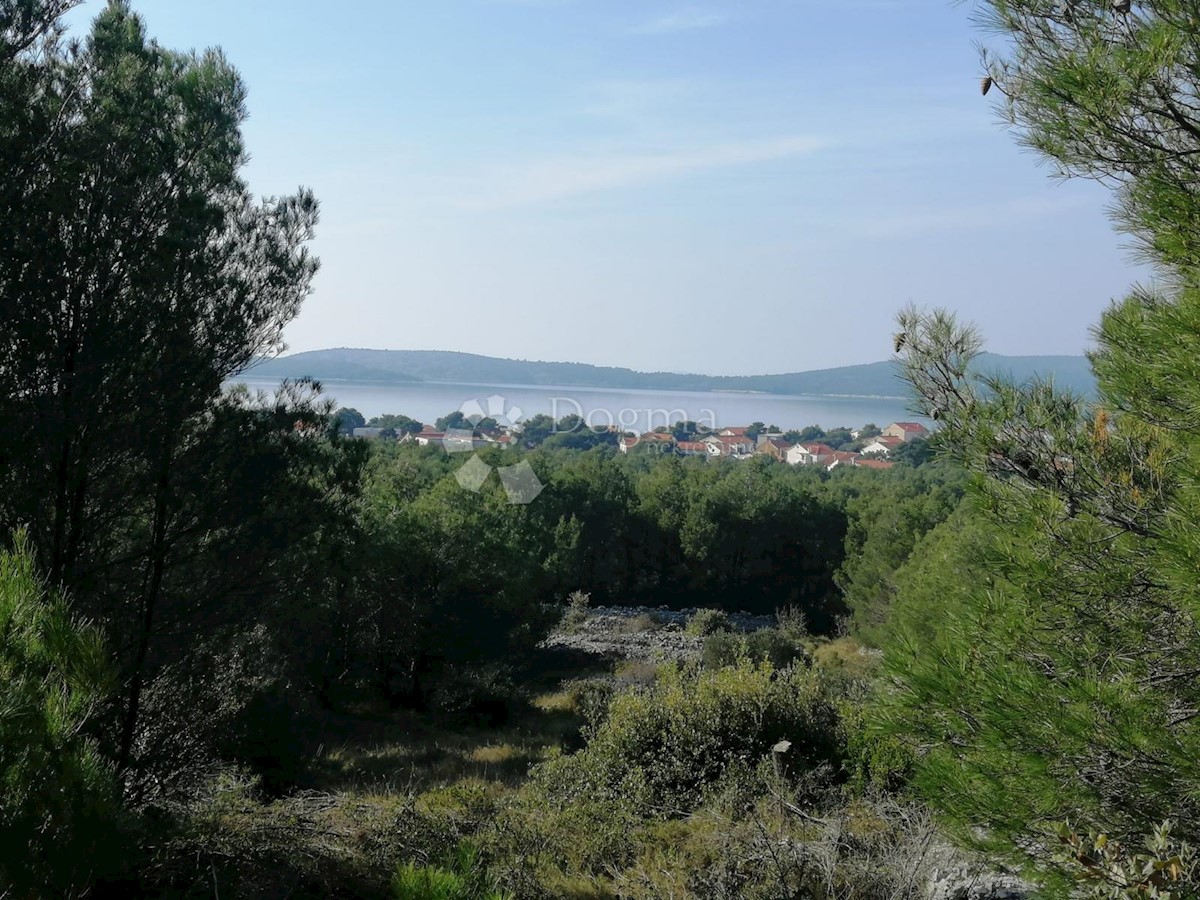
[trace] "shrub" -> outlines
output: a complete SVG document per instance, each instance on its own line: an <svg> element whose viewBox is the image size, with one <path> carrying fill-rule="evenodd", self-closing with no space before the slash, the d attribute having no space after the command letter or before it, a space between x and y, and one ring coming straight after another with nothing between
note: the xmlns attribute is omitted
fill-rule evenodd
<svg viewBox="0 0 1200 900"><path fill-rule="evenodd" d="M844 702L838 705L842 718L842 729L846 755L843 766L851 787L858 794L896 794L906 786L911 776L914 759L912 750L895 736L883 733L871 723L871 708L860 702Z"/></svg>
<svg viewBox="0 0 1200 900"><path fill-rule="evenodd" d="M569 595L565 613L560 623L560 629L565 632L570 633L578 632L586 622L589 616L590 594L582 591L574 591Z"/></svg>
<svg viewBox="0 0 1200 900"><path fill-rule="evenodd" d="M616 695L605 720L589 731L587 747L574 755L551 760L534 770L534 785L551 805L561 807L577 802L630 802L645 815L683 814L699 806L705 790L718 782L733 765L756 765L782 737L792 742L794 758L799 766L814 766L837 757L838 716L824 695L820 675L799 667L777 672L771 664L756 665L742 658L736 665L711 671L682 671L664 666L654 686Z"/></svg>
<svg viewBox="0 0 1200 900"><path fill-rule="evenodd" d="M745 636L745 646L747 655L752 662L761 663L765 662L778 669L797 663L809 664L810 658L803 645L790 638L777 629L762 629Z"/></svg>
<svg viewBox="0 0 1200 900"><path fill-rule="evenodd" d="M664 897L687 897L696 900L727 900L732 897L771 900L778 898L847 898L851 900L924 900L932 871L939 862L932 822L924 811L887 802L821 809L806 817L777 815L773 798L765 798L736 820L713 814L665 824L644 847L632 865L614 875L618 895L629 900L657 900Z"/></svg>
<svg viewBox="0 0 1200 900"><path fill-rule="evenodd" d="M708 608L697 610L687 623L685 630L688 634L701 637L707 637L717 633L730 632L732 628L728 615L724 610Z"/></svg>
<svg viewBox="0 0 1200 900"><path fill-rule="evenodd" d="M113 858L113 824L118 812L116 780L91 743L84 736L89 719L110 685L106 655L98 632L72 618L64 598L46 592L38 580L24 535L17 534L14 551L0 553L0 786L0 884L15 896L73 896L85 892L100 860Z"/></svg>
<svg viewBox="0 0 1200 900"><path fill-rule="evenodd" d="M728 633L719 633L710 636L704 641L701 658L702 664L705 669L717 669L734 664L740 659L745 657L744 636Z"/></svg>
<svg viewBox="0 0 1200 900"><path fill-rule="evenodd" d="M572 705L587 725L596 726L606 717L608 708L616 689L613 681L607 678L582 678L569 680L563 686L570 696Z"/></svg>
<svg viewBox="0 0 1200 900"><path fill-rule="evenodd" d="M258 625L239 635L220 634L197 638L190 652L161 667L148 681L142 693L142 716L135 746L138 765L125 776L126 801L139 806L185 801L205 789L214 773L231 764L261 776L261 787L278 796L294 784L306 760L305 716L311 714L305 693L289 687L277 646L266 626Z"/></svg>
<svg viewBox="0 0 1200 900"><path fill-rule="evenodd" d="M1144 897L1175 898L1195 897L1200 886L1200 855L1186 843L1172 838L1170 821L1161 824L1143 841L1141 847L1127 847L1103 834L1080 835L1065 822L1058 827L1059 849L1056 859L1075 879L1079 887L1075 895L1084 898Z"/></svg>
<svg viewBox="0 0 1200 900"><path fill-rule="evenodd" d="M485 663L468 669L444 671L430 694L430 707L446 719L468 725L495 728L506 724L515 712L525 701L509 667L496 663Z"/></svg>
<svg viewBox="0 0 1200 900"><path fill-rule="evenodd" d="M633 659L620 662L614 667L614 676L617 686L623 688L633 686L643 686L652 684L657 679L659 665L652 661L641 659Z"/></svg>
<svg viewBox="0 0 1200 900"><path fill-rule="evenodd" d="M787 606L777 611L776 616L778 630L785 636L794 641L799 642L803 641L810 636L807 617L801 608L794 606Z"/></svg>
<svg viewBox="0 0 1200 900"><path fill-rule="evenodd" d="M702 652L702 662L705 668L715 669L733 665L743 658L754 663L768 663L780 670L798 662L809 664L809 656L803 645L777 629L763 629L746 635L727 633L713 634L706 639Z"/></svg>

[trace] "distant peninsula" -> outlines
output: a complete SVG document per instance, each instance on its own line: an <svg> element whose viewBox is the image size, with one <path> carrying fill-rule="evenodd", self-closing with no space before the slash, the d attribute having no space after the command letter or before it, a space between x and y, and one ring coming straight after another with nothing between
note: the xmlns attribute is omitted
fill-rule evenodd
<svg viewBox="0 0 1200 900"><path fill-rule="evenodd" d="M452 351L382 350L341 348L302 352L258 362L241 374L247 378L314 378L320 381L374 383L453 382L479 384L514 384L646 390L744 392L784 395L815 395L857 397L903 398L907 395L893 362L887 361L784 374L729 376L639 371L577 363L506 359ZM1007 373L1020 382L1036 376L1053 379L1059 387L1087 395L1094 394L1094 380L1088 360L1082 356L1010 356L983 353L976 362L977 373Z"/></svg>

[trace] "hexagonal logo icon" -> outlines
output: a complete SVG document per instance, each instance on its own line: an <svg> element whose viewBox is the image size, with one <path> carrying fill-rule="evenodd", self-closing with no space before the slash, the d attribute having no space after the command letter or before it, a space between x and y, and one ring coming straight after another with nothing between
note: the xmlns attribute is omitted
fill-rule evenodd
<svg viewBox="0 0 1200 900"><path fill-rule="evenodd" d="M508 406L507 399L501 395L495 394L482 401L476 399L468 400L461 405L459 410L472 425L477 425L486 418L491 418L499 424L510 426L518 424L524 415L520 408Z"/></svg>
<svg viewBox="0 0 1200 900"><path fill-rule="evenodd" d="M538 497L544 488L533 469L526 460L512 466L498 467L497 472L510 504L528 504ZM475 426L486 419L491 419L499 424L511 427L519 423L523 416L519 408L508 405L506 398L497 394L482 400L474 399L464 402L459 409L465 419ZM476 453L455 472L455 478L464 489L479 493L494 468ZM451 428L446 430L442 442L446 452L451 454L472 452L480 448L481 439L476 436L474 428Z"/></svg>

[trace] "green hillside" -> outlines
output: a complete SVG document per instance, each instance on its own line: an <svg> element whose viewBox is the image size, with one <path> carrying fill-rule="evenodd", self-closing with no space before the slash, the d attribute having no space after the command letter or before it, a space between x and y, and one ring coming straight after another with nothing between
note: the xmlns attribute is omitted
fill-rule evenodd
<svg viewBox="0 0 1200 900"><path fill-rule="evenodd" d="M887 361L795 373L742 376L717 376L660 372L640 372L624 368L595 366L579 363L513 360L449 351L374 350L341 348L306 352L260 362L247 373L257 377L312 377L320 380L392 383L417 381L578 386L603 388L690 391L750 391L775 394L810 394L897 397L905 395L891 362ZM976 368L981 372L1006 372L1023 381L1036 375L1051 377L1062 387L1084 394L1093 393L1094 383L1088 360L1081 356L1010 356L983 354Z"/></svg>

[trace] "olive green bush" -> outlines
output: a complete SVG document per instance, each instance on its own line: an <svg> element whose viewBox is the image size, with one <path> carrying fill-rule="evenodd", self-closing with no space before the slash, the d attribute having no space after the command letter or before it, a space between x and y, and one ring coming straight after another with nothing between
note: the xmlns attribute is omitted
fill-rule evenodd
<svg viewBox="0 0 1200 900"><path fill-rule="evenodd" d="M1170 821L1161 824L1143 839L1141 847L1125 845L1102 833L1079 834L1064 822L1058 829L1060 844L1056 859L1074 878L1077 884L1076 896L1098 900L1121 900L1144 897L1165 900L1194 898L1200 895L1197 886L1200 879L1200 857L1190 845L1173 837Z"/></svg>
<svg viewBox="0 0 1200 900"><path fill-rule="evenodd" d="M712 669L733 665L743 659L756 663L768 663L779 670L796 663L807 665L810 661L808 652L801 641L779 629L761 629L747 634L720 632L712 634L705 640L702 652L702 662L705 667Z"/></svg>
<svg viewBox="0 0 1200 900"><path fill-rule="evenodd" d="M560 629L567 633L574 633L579 631L586 622L589 616L590 600L590 594L578 590L572 592L568 597L564 615L559 625Z"/></svg>
<svg viewBox="0 0 1200 900"><path fill-rule="evenodd" d="M533 784L549 807L559 810L581 802L629 802L642 817L684 815L701 804L706 791L735 765L755 765L783 738L793 743L793 758L806 768L839 758L837 710L824 693L821 674L801 667L777 670L769 663L756 664L744 659L729 667L695 672L664 665L654 686L615 695L604 721L589 732L585 750L549 761L533 773Z"/></svg>
<svg viewBox="0 0 1200 900"><path fill-rule="evenodd" d="M711 608L697 610L687 622L685 630L690 635L704 637L719 633L728 632L732 630L728 614L723 610Z"/></svg>

